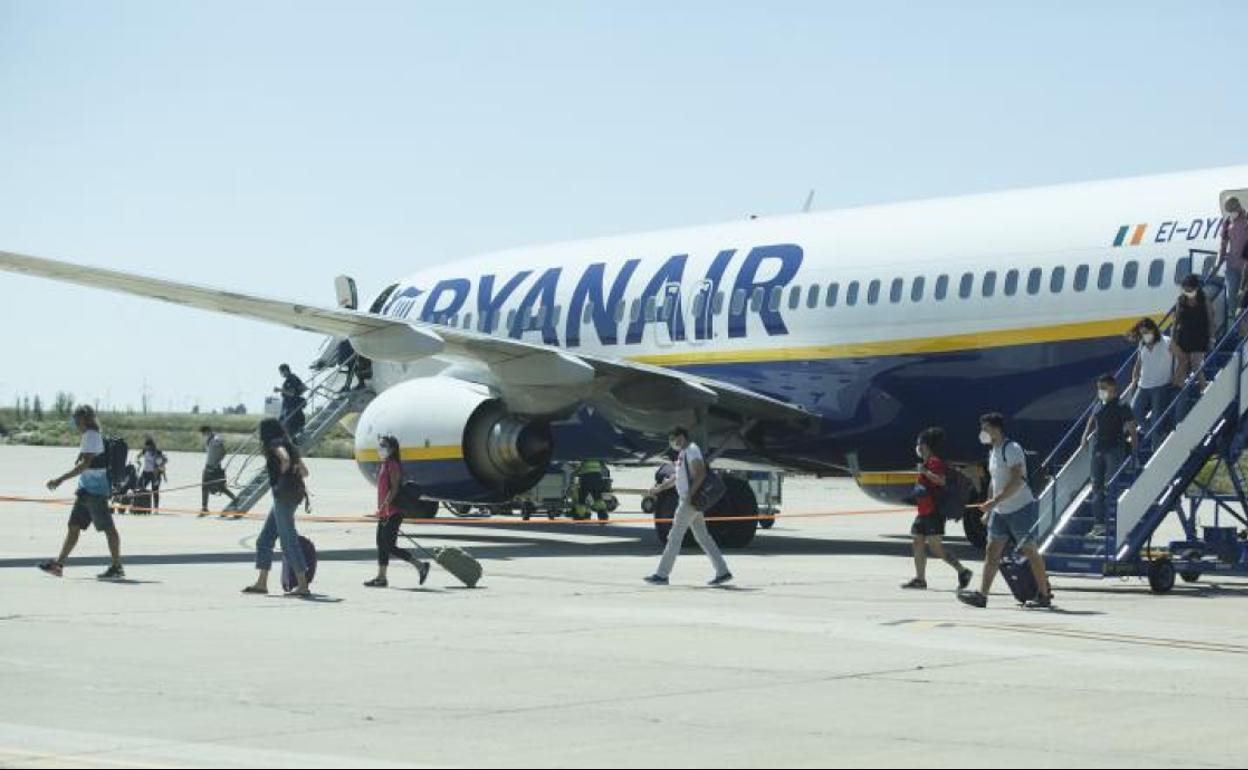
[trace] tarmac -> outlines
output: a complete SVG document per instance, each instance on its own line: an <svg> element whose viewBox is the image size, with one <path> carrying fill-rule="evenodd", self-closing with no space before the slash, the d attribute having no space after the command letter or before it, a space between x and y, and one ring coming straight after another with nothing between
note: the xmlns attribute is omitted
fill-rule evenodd
<svg viewBox="0 0 1248 770"><path fill-rule="evenodd" d="M128 579L101 583L94 578L108 560L102 536L87 532L60 580L33 568L58 550L68 509L61 505L0 502L0 767L778 766L993 767L1161 766L1244 767L1242 728L1248 720L1248 583L1232 580L1181 585L1167 596L1152 595L1143 581L1056 578L1057 610L1021 610L999 581L986 611L957 603L953 570L932 562L926 593L898 589L912 574L907 532L912 514L872 503L845 480L788 479L781 519L748 549L727 553L737 581L730 589L706 588L710 565L696 550L685 551L667 589L644 585L660 549L629 495L611 524L464 522L406 525L426 546L459 544L484 562L482 587L469 591L439 570L420 588L413 569L395 563L389 590L362 587L374 573L373 525L363 521L300 522L320 553L315 601L239 595L253 576L253 545L261 522L174 514L119 518ZM71 466L75 450L0 446L0 495L48 497L43 481ZM354 517L372 508L373 492L349 461L313 460L314 515ZM173 454L169 487L198 483L201 457ZM198 509L198 491L166 492L165 507ZM643 486L648 470L618 471L618 486ZM978 556L955 534L948 540L978 573Z"/></svg>

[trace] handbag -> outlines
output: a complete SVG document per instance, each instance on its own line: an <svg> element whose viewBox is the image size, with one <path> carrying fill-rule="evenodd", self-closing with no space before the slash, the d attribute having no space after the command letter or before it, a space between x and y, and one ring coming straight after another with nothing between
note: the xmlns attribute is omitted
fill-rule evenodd
<svg viewBox="0 0 1248 770"><path fill-rule="evenodd" d="M727 492L726 484L719 473L711 469L709 462L706 462L706 474L701 484L691 498L690 503L697 510L705 513L718 502ZM691 477L691 472L688 461L682 454L682 462L685 467L687 477Z"/></svg>

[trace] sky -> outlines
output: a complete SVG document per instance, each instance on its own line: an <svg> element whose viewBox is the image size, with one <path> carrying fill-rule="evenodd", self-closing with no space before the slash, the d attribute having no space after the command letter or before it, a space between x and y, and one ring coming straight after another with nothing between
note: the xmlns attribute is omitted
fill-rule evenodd
<svg viewBox="0 0 1248 770"><path fill-rule="evenodd" d="M365 297L416 269L501 248L798 211L812 188L818 209L1245 163L1238 141L1248 120L1238 2L1103 2L603 2L237 2L0 0L0 248L320 304L333 304L335 275L355 275ZM323 342L316 335L0 272L0 406L24 395L66 393L110 408L138 408L146 391L154 409L211 411L237 402L258 410L283 360L301 369Z"/></svg>

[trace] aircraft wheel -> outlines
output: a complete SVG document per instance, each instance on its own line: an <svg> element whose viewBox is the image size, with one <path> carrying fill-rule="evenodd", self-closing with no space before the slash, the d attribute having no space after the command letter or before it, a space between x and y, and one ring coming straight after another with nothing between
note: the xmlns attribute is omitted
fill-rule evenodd
<svg viewBox="0 0 1248 770"><path fill-rule="evenodd" d="M1164 594L1170 592L1175 584L1176 570L1171 560L1165 558L1152 561L1148 569L1148 579L1151 591L1156 594Z"/></svg>
<svg viewBox="0 0 1248 770"><path fill-rule="evenodd" d="M707 515L711 518L739 518L739 520L725 520L708 522L708 527L717 544L724 548L740 549L748 546L754 538L758 527L758 503L752 487L744 480L729 475L724 478L727 493L710 509Z"/></svg>

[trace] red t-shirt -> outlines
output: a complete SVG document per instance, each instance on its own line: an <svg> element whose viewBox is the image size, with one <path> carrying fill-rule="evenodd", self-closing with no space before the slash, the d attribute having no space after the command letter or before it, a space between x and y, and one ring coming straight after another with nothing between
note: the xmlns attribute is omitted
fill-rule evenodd
<svg viewBox="0 0 1248 770"><path fill-rule="evenodd" d="M378 477L378 508L381 518L388 518L394 515L402 514L394 502L386 508L385 504L390 488L390 472L392 467L399 467L401 477L401 466L397 458L388 458L382 465Z"/></svg>
<svg viewBox="0 0 1248 770"><path fill-rule="evenodd" d="M919 474L918 483L924 488L926 493L918 497L917 507L919 516L926 516L935 514L937 509L937 502L936 495L941 486L923 474ZM947 467L944 461L933 455L922 465L926 470L943 478L947 472Z"/></svg>

